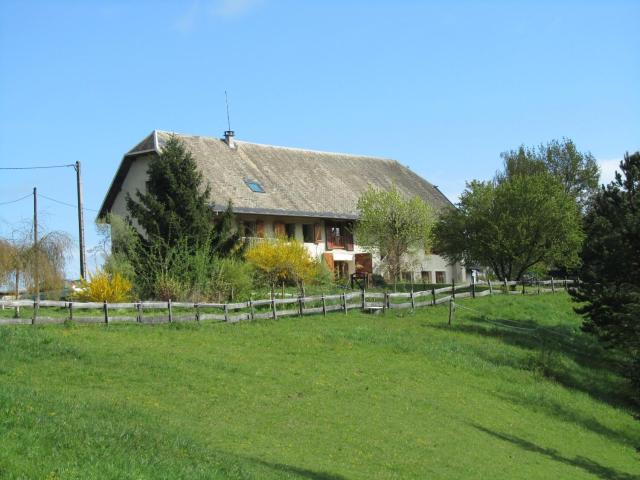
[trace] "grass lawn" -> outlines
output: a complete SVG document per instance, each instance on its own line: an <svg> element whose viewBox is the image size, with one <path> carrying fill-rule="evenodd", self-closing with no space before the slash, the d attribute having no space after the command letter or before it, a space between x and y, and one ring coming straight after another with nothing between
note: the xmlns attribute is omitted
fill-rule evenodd
<svg viewBox="0 0 640 480"><path fill-rule="evenodd" d="M608 368L612 359L578 329L579 321L566 294L532 296L501 296L462 300L458 309L452 328L447 327L447 306L375 316L357 313L226 324L217 323L157 325L118 324L100 325L0 326L0 478L51 479L173 479L177 478L292 479L604 479L625 480L640 478L640 422L634 421L625 402L625 383ZM487 320L530 328L544 326L538 333L495 326Z"/></svg>

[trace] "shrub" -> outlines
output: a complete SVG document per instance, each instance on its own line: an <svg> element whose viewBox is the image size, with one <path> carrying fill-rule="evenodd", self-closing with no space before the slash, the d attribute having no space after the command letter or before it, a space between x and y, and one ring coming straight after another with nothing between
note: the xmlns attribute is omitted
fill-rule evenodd
<svg viewBox="0 0 640 480"><path fill-rule="evenodd" d="M245 257L264 277L271 286L280 282L293 282L299 286L304 282L310 281L316 271L316 263L310 256L308 251L301 242L283 237L279 237L271 241L265 241L255 244L247 250Z"/></svg>
<svg viewBox="0 0 640 480"><path fill-rule="evenodd" d="M94 302L100 301L113 302L125 302L131 299L132 283L118 273L110 275L104 271L100 271L95 274L90 276L88 280L81 280L80 289L71 295L72 300Z"/></svg>
<svg viewBox="0 0 640 480"><path fill-rule="evenodd" d="M169 274L159 273L155 280L153 288L153 295L155 299L167 301L170 300L185 300L187 296L187 289L183 283L177 278Z"/></svg>

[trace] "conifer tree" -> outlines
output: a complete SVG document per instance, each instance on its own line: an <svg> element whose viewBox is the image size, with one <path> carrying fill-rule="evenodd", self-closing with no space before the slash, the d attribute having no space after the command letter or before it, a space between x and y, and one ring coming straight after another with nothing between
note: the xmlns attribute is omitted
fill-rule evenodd
<svg viewBox="0 0 640 480"><path fill-rule="evenodd" d="M640 401L640 151L630 155L626 154L614 181L599 191L595 196L585 219L585 232L587 236L581 253L582 265L580 272L580 285L572 294L577 301L586 302L576 310L585 316L583 329L596 335L606 344L626 352L630 360L628 372L637 387L637 392Z"/></svg>
<svg viewBox="0 0 640 480"><path fill-rule="evenodd" d="M150 162L145 194L137 190L135 199L127 194L127 207L130 217L137 222L146 234L146 242L160 241L168 248L185 241L190 246L204 245L209 241L212 227L212 214L208 203L210 188L204 185L202 174L198 171L194 158L179 138L172 136L164 145L161 153Z"/></svg>

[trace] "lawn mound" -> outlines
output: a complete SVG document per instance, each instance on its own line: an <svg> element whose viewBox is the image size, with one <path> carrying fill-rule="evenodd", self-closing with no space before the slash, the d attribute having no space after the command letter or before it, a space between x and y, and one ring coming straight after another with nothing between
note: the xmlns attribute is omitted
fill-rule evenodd
<svg viewBox="0 0 640 480"><path fill-rule="evenodd" d="M262 479L537 478L639 478L640 422L633 421L626 383L615 371L616 359L579 330L580 320L566 294L532 296L501 296L459 300L452 323L448 326L448 305L372 316L353 311L345 315L297 317L230 324L92 325L3 326L0 331L0 478L117 478Z"/></svg>

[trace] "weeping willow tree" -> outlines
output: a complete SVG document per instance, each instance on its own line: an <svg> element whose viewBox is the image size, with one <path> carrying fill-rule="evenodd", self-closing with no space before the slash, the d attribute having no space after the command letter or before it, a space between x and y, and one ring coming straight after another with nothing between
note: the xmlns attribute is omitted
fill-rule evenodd
<svg viewBox="0 0 640 480"><path fill-rule="evenodd" d="M13 290L17 299L21 292L34 293L36 289L36 277L38 280L39 292L54 292L62 290L64 286L64 275L66 262L68 258L72 244L72 240L68 234L58 231L54 231L45 234L39 239L38 244L34 245L29 234L24 232L15 235L11 238L0 239L0 282Z"/></svg>

